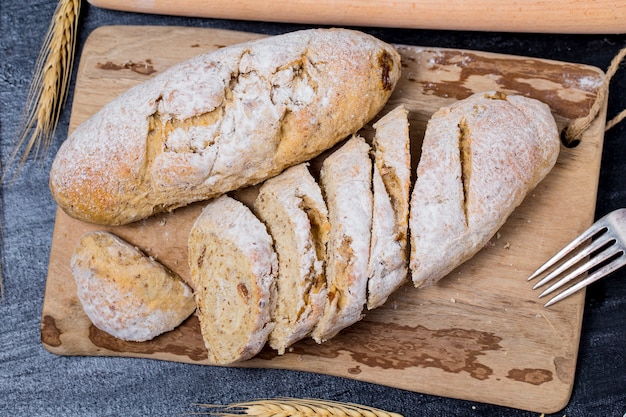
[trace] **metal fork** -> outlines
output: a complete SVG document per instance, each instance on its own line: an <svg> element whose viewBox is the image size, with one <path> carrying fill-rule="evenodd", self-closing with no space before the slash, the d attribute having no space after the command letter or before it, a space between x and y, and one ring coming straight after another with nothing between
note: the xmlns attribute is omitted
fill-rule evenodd
<svg viewBox="0 0 626 417"><path fill-rule="evenodd" d="M535 271L528 279L529 281L552 269L552 270L533 286L534 290L560 277L562 278L540 293L539 298L544 297L574 280L582 277L587 273L588 275L573 285L561 292L544 305L547 307L569 296L592 283L597 281L625 265L626 265L626 209L622 208L609 213L597 221ZM582 245L587 241L592 241L586 246Z"/></svg>

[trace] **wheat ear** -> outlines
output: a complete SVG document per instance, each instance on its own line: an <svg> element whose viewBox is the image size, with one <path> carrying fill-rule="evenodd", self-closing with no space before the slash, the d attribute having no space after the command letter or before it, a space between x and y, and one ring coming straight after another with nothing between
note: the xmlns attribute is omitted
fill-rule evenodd
<svg viewBox="0 0 626 417"><path fill-rule="evenodd" d="M20 167L24 164L29 154L34 150L37 154L42 146L44 151L48 149L53 139L63 105L67 97L73 65L81 0L59 0L36 63L34 75L31 82L21 124L16 136L17 142L7 165L6 170L15 161L21 149L24 150L20 162ZM7 176L4 172L3 179Z"/></svg>
<svg viewBox="0 0 626 417"><path fill-rule="evenodd" d="M339 417L403 417L400 414L389 412L371 407L350 403L346 403L328 400L285 398L278 399L266 399L230 404L226 406L199 404L198 406L215 409L205 413L196 413L208 415L225 417L240 416L244 415L258 417L311 417L316 416Z"/></svg>

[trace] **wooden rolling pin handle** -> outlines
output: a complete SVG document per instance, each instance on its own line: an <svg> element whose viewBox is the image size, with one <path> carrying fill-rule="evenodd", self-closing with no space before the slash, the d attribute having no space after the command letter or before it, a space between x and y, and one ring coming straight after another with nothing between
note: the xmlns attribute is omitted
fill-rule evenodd
<svg viewBox="0 0 626 417"><path fill-rule="evenodd" d="M444 2L437 0L287 0L281 1L233 0L87 0L94 6L111 9L135 12L211 18L298 23L337 26L363 26L426 29L513 32L603 34L626 33L626 2L618 0L556 0L552 1L534 0L511 1L493 0L448 0Z"/></svg>

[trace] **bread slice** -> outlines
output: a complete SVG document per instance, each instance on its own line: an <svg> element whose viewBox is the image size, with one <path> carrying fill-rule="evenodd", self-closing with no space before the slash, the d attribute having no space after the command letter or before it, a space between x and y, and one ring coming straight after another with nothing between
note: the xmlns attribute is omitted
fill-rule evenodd
<svg viewBox="0 0 626 417"><path fill-rule="evenodd" d="M392 293L408 281L408 250L407 250L411 164L408 113L404 106L400 105L385 115L374 124L376 133L373 140L374 156L373 181L373 213L370 255L368 267L368 294L367 307L371 310L382 305Z"/></svg>
<svg viewBox="0 0 626 417"><path fill-rule="evenodd" d="M497 231L530 191L544 178L554 165L559 154L560 142L556 124L548 106L534 99L520 96L507 96L501 93L489 92L473 95L435 113L428 123L410 206L411 257L410 262L413 283L418 287L431 285L478 252Z"/></svg>
<svg viewBox="0 0 626 417"><path fill-rule="evenodd" d="M371 186L372 178L372 163L369 156L370 146L360 136L353 136L322 163L320 181L329 212L330 230L327 257L326 275L328 295L323 316L311 336L319 343L331 338L344 328L360 320L366 302L367 284L367 269L370 247L373 201Z"/></svg>
<svg viewBox="0 0 626 417"><path fill-rule="evenodd" d="M122 340L139 342L150 340L161 334L174 329L193 313L196 308L191 288L183 282L179 276L152 258L147 256L136 247L109 232L98 231L83 233L71 258L71 267L77 286L77 294L86 314L96 327Z"/></svg>
<svg viewBox="0 0 626 417"><path fill-rule="evenodd" d="M261 350L274 326L270 316L275 300L275 282L278 266L272 240L265 227L246 205L228 196L223 196L209 202L193 225L189 235L189 265L203 339L208 350L208 360L214 364L229 364L251 358Z"/></svg>
<svg viewBox="0 0 626 417"><path fill-rule="evenodd" d="M309 171L306 164L299 164L268 180L260 188L259 193L254 203L254 210L257 215L266 225L273 239L278 258L277 301L271 316L276 325L269 336L269 345L281 354L292 344L309 335L321 316L327 296L324 268L325 254L329 231L328 212L319 186Z"/></svg>

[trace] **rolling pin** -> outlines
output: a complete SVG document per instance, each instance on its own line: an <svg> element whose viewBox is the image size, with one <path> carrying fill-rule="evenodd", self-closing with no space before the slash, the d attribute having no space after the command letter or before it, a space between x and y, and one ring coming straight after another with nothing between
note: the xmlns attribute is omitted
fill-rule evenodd
<svg viewBox="0 0 626 417"><path fill-rule="evenodd" d="M626 33L626 2L622 0L463 0L398 0L392 1L376 0L235 0L87 0L95 7L134 12L210 18L310 24L336 26L358 26L475 31L591 34L617 34Z"/></svg>

